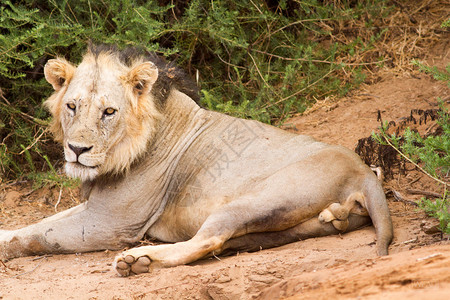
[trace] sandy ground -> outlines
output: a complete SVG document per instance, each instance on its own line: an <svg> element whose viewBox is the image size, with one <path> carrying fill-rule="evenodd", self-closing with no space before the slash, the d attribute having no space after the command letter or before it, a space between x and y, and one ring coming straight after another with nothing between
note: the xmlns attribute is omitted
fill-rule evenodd
<svg viewBox="0 0 450 300"><path fill-rule="evenodd" d="M375 237L373 226L346 234L306 240L255 253L240 253L234 256L207 259L189 265L166 269L127 278L118 277L111 269L112 260L118 252L110 251L91 253L18 258L0 265L0 299L275 299L279 298L300 299L338 299L359 297L366 299L450 299L450 244L448 237L438 234L425 234L424 229L431 227L437 223L409 204L394 201L390 196L389 203L394 223L395 237L388 256L380 258L375 255ZM438 95L445 100L450 99L450 90L444 85L423 74L403 74L402 76L386 75L379 83L363 87L347 98L323 103L314 107L309 114L295 117L286 123L286 129L311 135L322 141L339 144L354 149L358 139L369 136L378 126L377 111L381 109L384 120L395 120L409 115L411 109L436 108ZM54 212L60 190L46 189L30 193L30 186L0 186L0 225L2 229L17 228L37 221ZM411 168L406 175L397 175L385 184L386 189L393 188L405 194L408 199L417 200L420 196L406 194L406 188L440 192L439 188L424 176ZM65 190L58 211L77 203L76 193Z"/></svg>

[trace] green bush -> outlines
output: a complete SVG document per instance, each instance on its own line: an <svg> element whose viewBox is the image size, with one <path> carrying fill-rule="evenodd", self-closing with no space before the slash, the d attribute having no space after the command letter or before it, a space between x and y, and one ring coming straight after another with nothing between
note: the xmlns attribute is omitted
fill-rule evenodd
<svg viewBox="0 0 450 300"><path fill-rule="evenodd" d="M439 116L437 122L442 129L442 134L435 136L431 135L424 138L419 133L407 128L402 136L391 135L387 134L387 123L382 126L380 134L371 134L378 143L391 146L399 152L401 156L408 160L443 187L442 197L433 200L422 198L419 202L419 207L429 215L439 220L439 225L440 229L443 233L450 234L450 206L449 189L450 157L450 116L443 102L441 100ZM414 65L418 66L419 70L431 74L435 79L445 81L450 88L450 65L446 66L446 70L439 70L438 68L428 66L418 61L413 61Z"/></svg>
<svg viewBox="0 0 450 300"><path fill-rule="evenodd" d="M391 146L397 150L401 155L414 164L426 174L435 180L439 185L443 186L443 190L442 197L432 200L423 197L419 202L419 207L429 215L438 220L440 229L443 233L450 234L450 208L449 185L450 163L450 116L443 102L441 101L438 123L442 129L442 134L435 136L431 135L424 138L418 133L407 128L402 137L386 134L387 123L381 129L381 133L372 135L379 143ZM421 71L432 75L434 79L446 82L447 86L450 87L450 64L446 66L445 70L440 70L436 67L431 67L417 60L413 60L412 64L417 67ZM442 27L450 27L450 19L447 19L442 25Z"/></svg>
<svg viewBox="0 0 450 300"><path fill-rule="evenodd" d="M43 66L48 59L60 55L75 63L79 62L88 40L95 42L114 43L121 47L139 45L165 56L188 71L201 87L203 103L207 108L246 118L257 119L267 123L280 123L293 113L301 112L314 101L330 96L342 96L364 80L361 65L338 63L350 55L355 57L370 50L383 32L376 28L366 38L355 34L349 44L330 38L341 32L342 24L359 22L370 33L374 20L380 20L389 12L384 0L344 1L321 1L317 0L295 1L264 1L260 0L238 1L225 0L159 1L130 0L118 1L89 0L69 1L21 0L17 1L3 1L0 5L0 84L2 96L0 100L0 178L18 178L32 171L47 171L49 167L43 156L46 152L57 169L61 163L59 152L44 129L49 117L40 104L51 94L51 87L43 79Z"/></svg>

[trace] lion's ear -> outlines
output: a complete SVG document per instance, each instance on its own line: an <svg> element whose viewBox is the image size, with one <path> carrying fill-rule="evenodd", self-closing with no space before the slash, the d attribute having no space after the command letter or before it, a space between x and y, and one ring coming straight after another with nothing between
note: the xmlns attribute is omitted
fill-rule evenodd
<svg viewBox="0 0 450 300"><path fill-rule="evenodd" d="M156 66L151 62L145 62L138 65L131 69L127 75L127 81L132 87L135 94L139 96L148 93L151 89L152 86L156 81L158 77L158 70Z"/></svg>
<svg viewBox="0 0 450 300"><path fill-rule="evenodd" d="M71 79L75 71L75 67L64 59L59 58L57 59L50 59L46 64L44 68L44 74L46 79L53 87L55 91L59 91L64 84L64 83L68 83Z"/></svg>

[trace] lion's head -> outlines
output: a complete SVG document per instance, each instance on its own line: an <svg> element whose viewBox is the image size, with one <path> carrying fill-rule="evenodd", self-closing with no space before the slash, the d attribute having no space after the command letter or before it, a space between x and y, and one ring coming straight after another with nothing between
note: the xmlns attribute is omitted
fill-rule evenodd
<svg viewBox="0 0 450 300"><path fill-rule="evenodd" d="M96 176L107 173L118 173L128 169L133 161L145 152L149 141L154 135L162 116L162 102L169 92L170 86L167 82L168 75L166 71L170 69L152 54L134 51L118 51L114 46L91 46L81 63L76 66L61 58L49 60L44 69L45 78L53 87L55 92L45 103L53 116L51 128L56 140L63 144L66 163L65 170L68 175L86 180L93 180ZM156 85L158 91L152 91ZM152 63L151 58L157 59Z"/></svg>

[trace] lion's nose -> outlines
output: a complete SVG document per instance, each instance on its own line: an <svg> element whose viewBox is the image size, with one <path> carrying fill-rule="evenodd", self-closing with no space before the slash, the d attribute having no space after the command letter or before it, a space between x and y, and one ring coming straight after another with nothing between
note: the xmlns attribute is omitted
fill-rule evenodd
<svg viewBox="0 0 450 300"><path fill-rule="evenodd" d="M76 155L78 157L82 154L86 152L87 152L93 148L92 146L90 147L82 147L74 146L70 144L68 144L69 147Z"/></svg>

